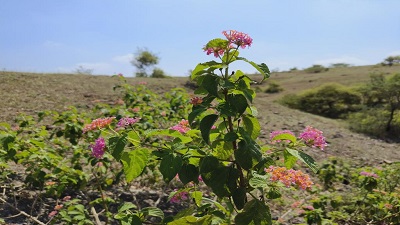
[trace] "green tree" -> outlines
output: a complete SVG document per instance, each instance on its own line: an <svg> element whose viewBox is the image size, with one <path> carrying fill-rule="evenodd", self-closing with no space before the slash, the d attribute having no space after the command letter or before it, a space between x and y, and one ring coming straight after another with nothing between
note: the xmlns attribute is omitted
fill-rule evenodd
<svg viewBox="0 0 400 225"><path fill-rule="evenodd" d="M146 48L139 48L135 54L134 58L131 62L131 64L137 68L136 77L148 77L148 70L149 70L153 67L159 62L159 58L156 54L151 52Z"/></svg>
<svg viewBox="0 0 400 225"><path fill-rule="evenodd" d="M399 64L400 62L400 55L398 56L390 56L385 59L382 63L382 65L386 65L391 66L394 64Z"/></svg>
<svg viewBox="0 0 400 225"><path fill-rule="evenodd" d="M371 79L369 83L360 90L364 98L365 104L369 107L381 107L389 111L389 114L386 123L386 130L387 132L391 131L392 124L396 110L400 110L400 73L398 73L386 78L381 74L375 74L371 75Z"/></svg>

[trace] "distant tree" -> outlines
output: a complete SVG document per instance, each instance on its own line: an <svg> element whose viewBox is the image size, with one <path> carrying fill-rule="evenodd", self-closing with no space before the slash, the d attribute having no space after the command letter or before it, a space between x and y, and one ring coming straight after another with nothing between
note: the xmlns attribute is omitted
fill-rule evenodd
<svg viewBox="0 0 400 225"><path fill-rule="evenodd" d="M139 48L135 54L134 58L131 62L131 64L137 68L136 77L148 77L148 71L153 67L159 62L159 57L155 54L151 52L146 48L142 48L142 49Z"/></svg>
<svg viewBox="0 0 400 225"><path fill-rule="evenodd" d="M382 65L392 66L394 64L399 64L400 62L400 55L398 56L390 56L385 59L382 63Z"/></svg>
<svg viewBox="0 0 400 225"><path fill-rule="evenodd" d="M289 72L290 70L290 72L299 70L296 68L298 67L292 67L294 68L290 68Z"/></svg>
<svg viewBox="0 0 400 225"><path fill-rule="evenodd" d="M329 70L329 68L327 68L321 65L314 65L310 67L305 69L306 72L311 73L317 73L324 72Z"/></svg>
<svg viewBox="0 0 400 225"><path fill-rule="evenodd" d="M386 131L388 132L391 130L392 124L396 110L400 110L400 73L398 73L386 78L381 74L375 74L371 75L371 79L369 83L360 90L364 98L365 104L370 107L380 107L385 109L389 111L388 117L386 123Z"/></svg>
<svg viewBox="0 0 400 225"><path fill-rule="evenodd" d="M333 65L332 63L330 67L335 68L345 68L350 66L350 64L344 63L334 63Z"/></svg>
<svg viewBox="0 0 400 225"><path fill-rule="evenodd" d="M159 68L154 68L154 69L151 75L152 78L166 78L167 76L163 70Z"/></svg>
<svg viewBox="0 0 400 225"><path fill-rule="evenodd" d="M93 69L89 69L84 67L85 66L80 65L77 69L75 69L74 73L78 74L87 75L92 75L93 71Z"/></svg>

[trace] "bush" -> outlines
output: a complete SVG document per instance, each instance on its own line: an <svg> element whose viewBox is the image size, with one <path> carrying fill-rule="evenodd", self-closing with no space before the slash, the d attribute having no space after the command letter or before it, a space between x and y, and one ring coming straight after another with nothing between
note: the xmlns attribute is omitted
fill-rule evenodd
<svg viewBox="0 0 400 225"><path fill-rule="evenodd" d="M306 72L311 73L317 73L324 72L329 70L329 68L327 68L321 65L314 65L310 67L305 69Z"/></svg>
<svg viewBox="0 0 400 225"><path fill-rule="evenodd" d="M166 78L167 76L162 69L156 68L155 68L152 73L151 76L153 78Z"/></svg>
<svg viewBox="0 0 400 225"><path fill-rule="evenodd" d="M268 85L267 90L266 88L265 93L278 93L284 90L283 89L279 84L278 84L274 82L270 82Z"/></svg>
<svg viewBox="0 0 400 225"><path fill-rule="evenodd" d="M299 109L306 112L315 114L331 118L341 118L346 117L348 113L353 112L360 110L361 96L357 93L339 84L332 83L324 85L318 88L309 90L295 97L293 95L289 96L286 96L281 100L282 104L289 106L289 107Z"/></svg>

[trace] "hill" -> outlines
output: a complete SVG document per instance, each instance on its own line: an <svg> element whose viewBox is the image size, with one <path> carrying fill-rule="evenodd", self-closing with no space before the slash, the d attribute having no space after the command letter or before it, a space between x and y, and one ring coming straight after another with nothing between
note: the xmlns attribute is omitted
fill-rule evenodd
<svg viewBox="0 0 400 225"><path fill-rule="evenodd" d="M316 149L312 154L318 161L333 155L345 157L360 164L374 164L400 160L400 156L397 152L400 145L370 138L366 136L349 131L344 123L338 120L329 119L305 113L284 107L273 101L289 93L297 93L307 89L319 86L325 83L336 82L347 86L360 84L369 80L369 74L376 73L390 74L400 71L400 66L358 66L360 67L333 68L321 73L308 73L304 71L297 71L273 73L270 79L257 87L264 91L269 81L274 81L284 88L283 92L275 94L267 94L260 91L257 95L255 105L258 109L263 133L262 138L268 138L270 132L274 130L289 129L295 132L301 131L305 126L310 125L324 131L330 146L322 153ZM33 115L42 110L65 110L67 106L73 105L79 109L84 109L92 107L98 103L115 104L120 97L118 93L113 91L113 87L118 81L116 77L67 74L45 74L12 72L2 71L0 75L0 111L0 121L12 123L13 119L20 113ZM128 82L134 85L140 82L146 82L149 88L158 93L162 93L176 87L184 87L188 77L174 77L165 79L147 78L128 78ZM253 75L257 81L257 75Z"/></svg>

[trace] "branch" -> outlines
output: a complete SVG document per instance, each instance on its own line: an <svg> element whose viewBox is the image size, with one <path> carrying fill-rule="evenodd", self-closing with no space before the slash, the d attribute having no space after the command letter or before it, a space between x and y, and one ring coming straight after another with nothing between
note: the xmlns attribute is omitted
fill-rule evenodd
<svg viewBox="0 0 400 225"><path fill-rule="evenodd" d="M95 220L96 224L97 225L102 225L102 224L94 207L92 205L91 210L91 212Z"/></svg>
<svg viewBox="0 0 400 225"><path fill-rule="evenodd" d="M20 213L21 214L32 220L38 224L42 225L46 225L46 224L40 221L36 218L28 214L23 211L20 210L7 202L7 201L0 197L0 201L1 201L5 204L9 206Z"/></svg>

